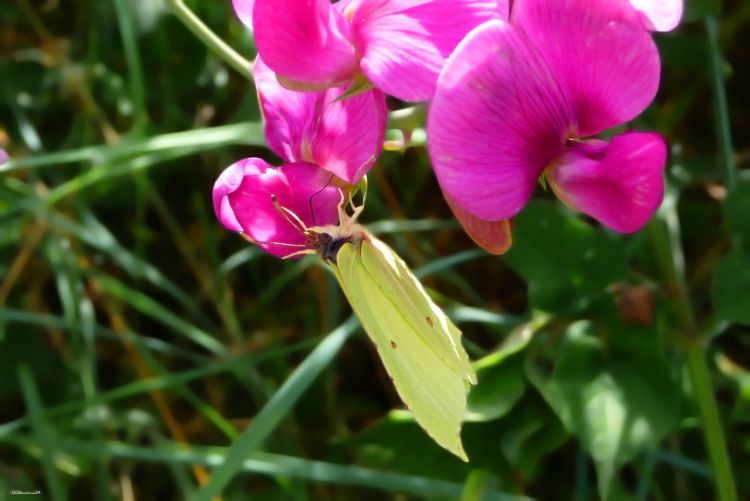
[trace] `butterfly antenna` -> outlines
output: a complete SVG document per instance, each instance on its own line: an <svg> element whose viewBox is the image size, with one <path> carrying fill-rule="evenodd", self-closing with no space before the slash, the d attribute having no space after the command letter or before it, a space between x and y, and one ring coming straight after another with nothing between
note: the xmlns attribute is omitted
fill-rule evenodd
<svg viewBox="0 0 750 501"><path fill-rule="evenodd" d="M240 236L248 242L254 245L264 244L265 245L274 245L282 247L299 248L305 248L306 246L302 244L291 244L279 242L267 241L263 241L255 239L246 233L244 232L240 232Z"/></svg>
<svg viewBox="0 0 750 501"><path fill-rule="evenodd" d="M303 221L292 211L280 205L276 196L272 194L271 199L273 203L275 208L295 229L295 230L304 235L307 231L307 228Z"/></svg>
<svg viewBox="0 0 750 501"><path fill-rule="evenodd" d="M313 201L314 197L324 191L330 184L334 177L333 172L330 177L324 186L322 186L319 190L312 194L308 200L308 204L310 213L312 217L313 226L316 226L315 214L313 208Z"/></svg>

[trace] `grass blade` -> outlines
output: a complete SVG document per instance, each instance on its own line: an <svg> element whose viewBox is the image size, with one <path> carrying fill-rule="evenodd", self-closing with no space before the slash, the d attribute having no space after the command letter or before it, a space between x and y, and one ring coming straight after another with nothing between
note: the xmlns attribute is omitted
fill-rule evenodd
<svg viewBox="0 0 750 501"><path fill-rule="evenodd" d="M196 344L203 347L210 352L225 357L231 356L228 349L210 334L196 327L165 308L163 305L142 293L131 288L119 281L107 275L96 274L97 285L108 294L125 302L140 312L153 318L163 324L173 329L177 333L186 337Z"/></svg>
<svg viewBox="0 0 750 501"><path fill-rule="evenodd" d="M433 497L448 499L458 499L464 488L462 484L433 478L404 474L387 472L361 467L344 465L261 452L255 452L242 459L237 468L238 472L248 472L274 476L282 476L316 482L362 487L395 493L415 495L420 498ZM115 442L96 443L70 442L61 443L66 452L89 456L107 454L113 457L130 459L147 462L155 462L175 464L201 464L207 466L224 464L231 449L213 447L209 448L189 448L173 445L166 445L156 448L143 448ZM486 489L481 497L482 501L530 501L527 497L512 495Z"/></svg>
<svg viewBox="0 0 750 501"><path fill-rule="evenodd" d="M289 412L293 406L317 377L329 364L359 324L356 317L352 316L328 335L315 349L295 370L258 414L250 426L228 450L226 455L211 475L208 482L196 495L195 501L210 501L219 495L228 482L243 468L243 464L249 454L256 451L275 428Z"/></svg>
<svg viewBox="0 0 750 501"><path fill-rule="evenodd" d="M66 499L65 491L62 480L55 465L55 454L54 437L52 431L48 428L44 417L42 404L32 372L28 365L24 363L18 365L17 370L18 378L25 402L31 417L34 433L41 449L43 467L51 497L55 501Z"/></svg>
<svg viewBox="0 0 750 501"><path fill-rule="evenodd" d="M232 144L265 146L262 124L258 122L242 123L163 134L140 140L124 141L116 145L89 146L81 148L11 160L0 166L0 172L8 172L24 168L37 168L51 166L58 167L63 164L85 162L93 164L98 163L107 163L172 150L204 151L221 148Z"/></svg>

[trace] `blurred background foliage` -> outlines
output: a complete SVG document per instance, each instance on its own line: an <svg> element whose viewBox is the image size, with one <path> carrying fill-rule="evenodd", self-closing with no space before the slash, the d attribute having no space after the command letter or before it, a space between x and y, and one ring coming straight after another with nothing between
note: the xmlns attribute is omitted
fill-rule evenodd
<svg viewBox="0 0 750 501"><path fill-rule="evenodd" d="M750 499L750 433L750 1L689 1L684 23L676 32L656 37L663 59L663 82L657 101L633 126L663 132L672 146L665 203L649 226L631 236L616 235L567 210L541 189L515 222L514 247L505 257L492 257L476 249L455 224L430 171L419 108L398 112L389 132L390 144L371 175L365 222L405 258L462 329L481 381L471 394L464 439L471 462L466 465L438 448L404 413L372 346L356 325L332 275L316 257L284 262L264 254L218 225L209 202L217 173L237 159L253 155L274 160L264 144L253 84L205 46L169 9L181 2L153 0L4 0L0 6L0 144L13 158L0 172L0 499L14 490L41 491L44 499L210 499L219 491L225 499L513 499L519 495L545 499ZM222 39L249 59L253 56L252 36L235 18L229 0L193 0L185 3ZM393 100L391 110L407 108Z"/></svg>

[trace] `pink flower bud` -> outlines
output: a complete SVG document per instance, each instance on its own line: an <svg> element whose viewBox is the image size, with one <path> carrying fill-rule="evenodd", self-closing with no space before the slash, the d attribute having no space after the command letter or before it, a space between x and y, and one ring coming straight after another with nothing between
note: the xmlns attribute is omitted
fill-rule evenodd
<svg viewBox="0 0 750 501"><path fill-rule="evenodd" d="M341 190L333 184L334 176L316 165L305 163L291 163L275 169L259 158L249 158L237 162L226 169L216 181L213 191L213 205L219 221L229 230L244 233L270 254L283 258L305 249L306 239L299 221L306 227L334 224L338 222L337 208L342 199Z"/></svg>

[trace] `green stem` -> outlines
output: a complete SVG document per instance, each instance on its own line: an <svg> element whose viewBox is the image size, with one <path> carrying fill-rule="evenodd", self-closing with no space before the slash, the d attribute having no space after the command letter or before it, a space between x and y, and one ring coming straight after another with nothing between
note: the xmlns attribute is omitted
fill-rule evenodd
<svg viewBox="0 0 750 501"><path fill-rule="evenodd" d="M708 16L705 21L710 54L715 107L715 116L722 163L727 185L730 190L735 187L737 178L733 163L733 149L730 128L730 123L726 92L722 70L722 60L719 39L719 30L717 20L712 16Z"/></svg>
<svg viewBox="0 0 750 501"><path fill-rule="evenodd" d="M708 454L719 501L737 501L736 491L730 459L727 450L725 437L716 400L713 391L708 366L703 348L703 343L695 339L685 342L685 350L688 367L701 419Z"/></svg>
<svg viewBox="0 0 750 501"><path fill-rule="evenodd" d="M252 63L244 58L228 45L212 31L184 4L183 0L165 0L166 4L173 12L215 55L223 60L241 74L251 81L253 80L252 67Z"/></svg>
<svg viewBox="0 0 750 501"><path fill-rule="evenodd" d="M718 407L712 387L709 370L704 350L704 340L706 336L699 333L691 304L684 274L684 258L680 241L679 221L676 210L676 194L671 190L665 198L664 205L660 211L664 222L655 220L650 223L649 228L659 264L668 287L674 291L671 304L679 325L681 343L692 382L694 395L699 411L704 437L719 501L737 501L736 490L727 447L721 423Z"/></svg>

